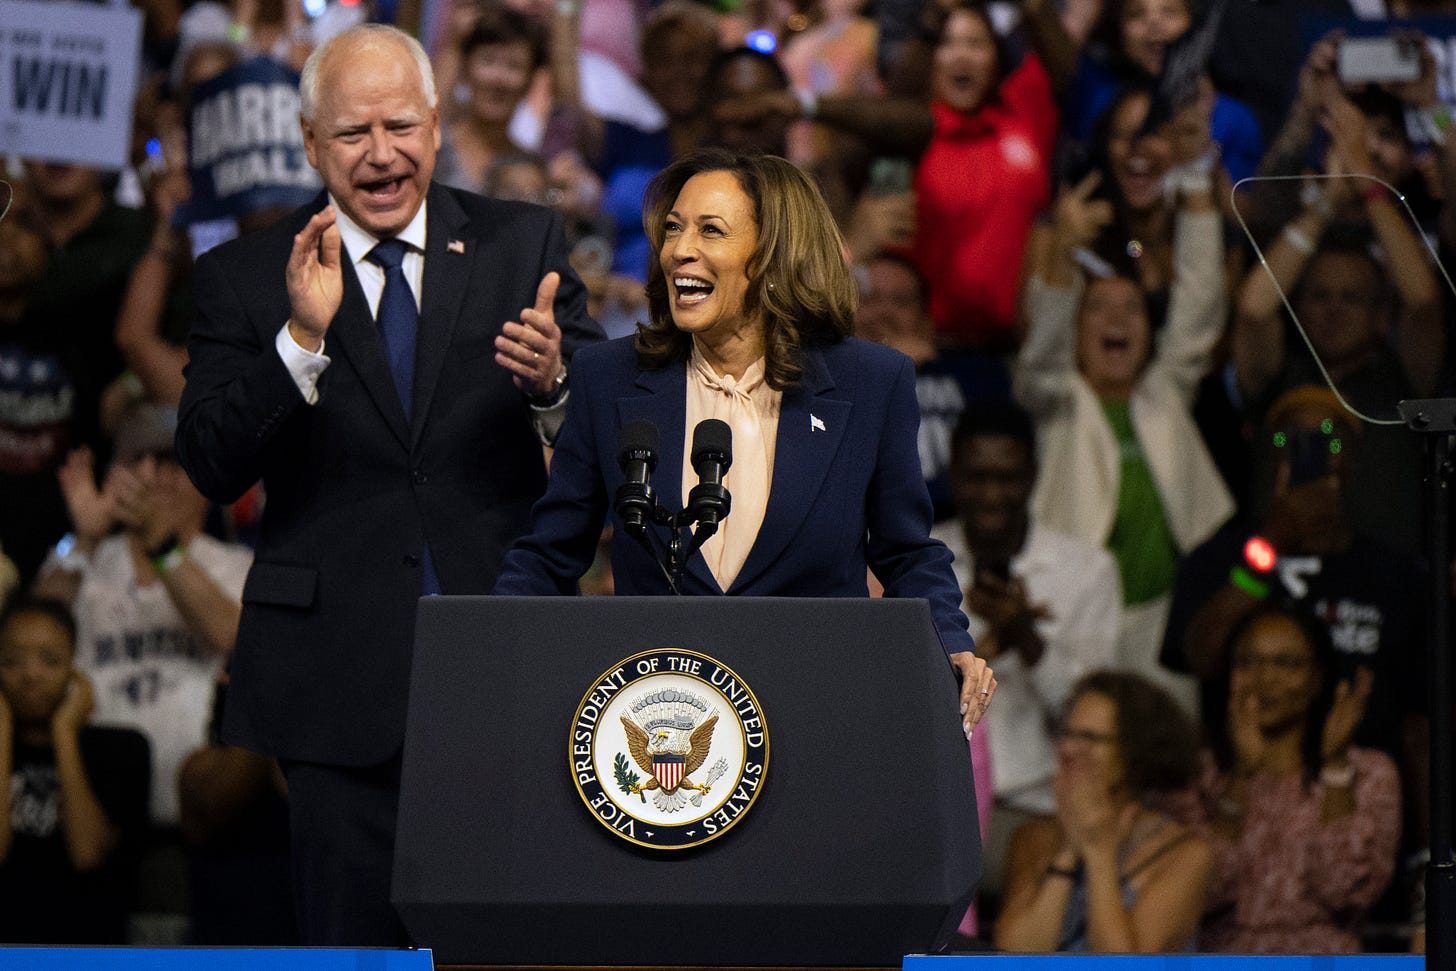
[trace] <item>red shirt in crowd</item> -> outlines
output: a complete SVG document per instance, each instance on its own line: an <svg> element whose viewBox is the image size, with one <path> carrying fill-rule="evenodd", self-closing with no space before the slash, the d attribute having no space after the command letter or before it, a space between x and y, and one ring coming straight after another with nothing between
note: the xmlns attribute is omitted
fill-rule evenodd
<svg viewBox="0 0 1456 971"><path fill-rule="evenodd" d="M1029 53L988 102L967 115L933 100L934 128L932 139L916 171L917 217L915 260L931 286L931 313L939 333L962 345L1005 351L1014 346L1014 324L1027 238L1037 216L1051 199L1050 174L1059 119L1050 80L1038 59Z"/></svg>

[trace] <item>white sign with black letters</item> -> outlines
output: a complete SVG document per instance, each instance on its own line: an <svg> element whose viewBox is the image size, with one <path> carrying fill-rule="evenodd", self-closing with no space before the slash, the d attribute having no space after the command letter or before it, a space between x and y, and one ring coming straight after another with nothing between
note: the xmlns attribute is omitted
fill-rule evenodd
<svg viewBox="0 0 1456 971"><path fill-rule="evenodd" d="M125 166L130 148L133 103L139 69L142 13L124 6L102 6L86 3L0 0L0 144L6 153L50 161L80 163L113 170Z"/></svg>

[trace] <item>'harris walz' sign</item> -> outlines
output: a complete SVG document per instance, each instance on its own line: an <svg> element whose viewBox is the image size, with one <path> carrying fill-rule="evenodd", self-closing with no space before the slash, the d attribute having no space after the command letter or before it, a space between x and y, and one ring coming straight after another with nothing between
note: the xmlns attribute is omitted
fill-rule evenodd
<svg viewBox="0 0 1456 971"><path fill-rule="evenodd" d="M322 184L307 161L299 121L298 75L271 59L259 57L239 65L198 86L193 93L189 127L189 163L193 194L186 207L186 221L238 216L270 206L298 206L315 196Z"/></svg>
<svg viewBox="0 0 1456 971"><path fill-rule="evenodd" d="M91 4L0 0L0 148L25 157L117 169L126 165L131 139L132 108L140 56L141 12L125 7L104 7Z"/></svg>

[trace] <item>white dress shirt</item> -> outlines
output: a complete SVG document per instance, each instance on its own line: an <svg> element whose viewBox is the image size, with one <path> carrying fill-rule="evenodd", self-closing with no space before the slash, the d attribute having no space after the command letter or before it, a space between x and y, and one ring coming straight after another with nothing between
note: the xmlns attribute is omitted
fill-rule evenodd
<svg viewBox="0 0 1456 971"><path fill-rule="evenodd" d="M380 241L348 217L330 194L329 203L335 207L337 225L344 251L352 262L372 315L377 315L385 280L384 269L365 258ZM323 346L316 352L305 349L293 339L285 322L275 340L279 354L308 404L316 404L318 399L317 384L319 377L331 362ZM402 266L418 309L421 304L427 204L423 202L413 219L396 237L409 244Z"/></svg>
<svg viewBox="0 0 1456 971"><path fill-rule="evenodd" d="M1050 784L1057 765L1052 733L1067 697L1078 680L1090 671L1114 665L1122 596L1116 562L1105 550L1072 536L1039 527L1032 522L1027 540L1010 564L1011 573L1024 583L1030 603L1046 607L1051 615L1035 625L1046 647L1038 663L1028 668L1017 650L1005 650L991 662L998 683L996 700L985 716L991 748L993 785L997 801L1027 812L1050 814L1056 810ZM972 586L975 567L958 520L936 526L932 536L945 542L954 555L953 567L962 591ZM982 637L989 626L963 603L972 637Z"/></svg>

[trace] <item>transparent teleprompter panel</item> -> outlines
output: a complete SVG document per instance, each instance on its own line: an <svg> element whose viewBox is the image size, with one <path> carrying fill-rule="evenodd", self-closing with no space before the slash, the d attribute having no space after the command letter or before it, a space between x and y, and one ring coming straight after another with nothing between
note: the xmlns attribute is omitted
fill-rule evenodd
<svg viewBox="0 0 1456 971"><path fill-rule="evenodd" d="M1233 186L1232 215L1246 236L1256 261L1235 288L1229 338L1232 385L1255 422L1255 502L1263 511L1275 506L1306 519L1304 530L1355 530L1414 553L1421 547L1421 440L1405 426L1398 409L1400 401L1433 396L1451 376L1447 312L1456 289L1437 252L1438 209L1428 201L1414 164L1394 153L1376 162L1382 136L1369 134L1375 126L1347 99L1323 116L1322 172L1247 178ZM1403 193L1389 180L1398 176L1411 189Z"/></svg>

